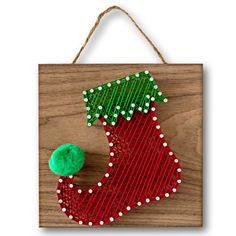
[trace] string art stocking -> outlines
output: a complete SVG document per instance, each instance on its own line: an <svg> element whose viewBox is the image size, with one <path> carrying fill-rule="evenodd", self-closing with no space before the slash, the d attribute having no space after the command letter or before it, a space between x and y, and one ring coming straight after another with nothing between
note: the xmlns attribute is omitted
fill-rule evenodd
<svg viewBox="0 0 236 236"><path fill-rule="evenodd" d="M83 92L84 99L87 111L87 123L90 127L98 118L103 125L110 149L108 165L106 172L99 182L90 188L82 189L80 186L73 183L73 175L67 176L60 176L57 188L58 201L63 212L70 218L82 225L95 226L102 225L113 221L130 211L132 209L147 204L152 201L158 201L165 198L176 192L181 181L181 170L178 159L165 140L164 135L157 120L155 102L167 102L167 98L162 93L159 89L153 78L148 71L143 71L102 85Z"/></svg>

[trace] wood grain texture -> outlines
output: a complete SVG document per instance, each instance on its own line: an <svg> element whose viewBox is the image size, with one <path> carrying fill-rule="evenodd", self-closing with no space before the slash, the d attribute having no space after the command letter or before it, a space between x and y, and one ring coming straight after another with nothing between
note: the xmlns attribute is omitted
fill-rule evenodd
<svg viewBox="0 0 236 236"><path fill-rule="evenodd" d="M98 121L91 127L87 127L85 105L82 98L82 91L133 73L145 70L149 70L160 88L170 101L166 103L159 103L158 118L167 141L178 157L183 171L182 183L178 192L170 198L145 205L131 211L113 223L103 227L133 227L202 226L202 103L202 65L198 64L170 64L166 65L154 64L80 64L72 65L68 64L56 65L39 65L39 215L39 227L81 227L69 219L60 209L55 193L58 177L49 170L48 161L53 150L63 143L75 143L85 150L86 164L76 178L76 182L85 187L95 184L103 176L107 165L109 147L103 129Z"/></svg>

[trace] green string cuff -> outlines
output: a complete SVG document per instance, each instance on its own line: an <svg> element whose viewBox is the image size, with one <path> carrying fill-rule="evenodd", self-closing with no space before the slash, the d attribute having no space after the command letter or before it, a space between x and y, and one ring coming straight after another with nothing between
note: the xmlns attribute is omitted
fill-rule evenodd
<svg viewBox="0 0 236 236"><path fill-rule="evenodd" d="M148 71L143 71L138 73L129 75L129 76L107 83L101 85L82 92L87 111L87 123L89 127L101 116L111 125L115 125L117 121L120 114L127 120L131 120L135 109L145 113L149 111L151 102L167 102L167 98L162 94L153 78Z"/></svg>

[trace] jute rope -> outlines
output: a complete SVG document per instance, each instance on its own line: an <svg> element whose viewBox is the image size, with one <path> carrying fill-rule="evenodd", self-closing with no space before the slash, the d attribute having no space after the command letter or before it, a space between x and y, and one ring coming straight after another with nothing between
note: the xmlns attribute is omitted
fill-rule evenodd
<svg viewBox="0 0 236 236"><path fill-rule="evenodd" d="M98 15L97 19L94 25L91 29L84 43L75 57L72 63L73 64L75 64L84 49L88 43L91 37L97 28L100 23L100 22L104 15L105 15L113 10L118 10L122 12L127 15L129 19L133 22L136 27L149 43L152 47L155 52L156 52L158 56L164 64L168 64L167 63L162 55L158 49L154 44L152 41L144 32L136 22L130 15L127 11L118 6L111 6L104 11Z"/></svg>

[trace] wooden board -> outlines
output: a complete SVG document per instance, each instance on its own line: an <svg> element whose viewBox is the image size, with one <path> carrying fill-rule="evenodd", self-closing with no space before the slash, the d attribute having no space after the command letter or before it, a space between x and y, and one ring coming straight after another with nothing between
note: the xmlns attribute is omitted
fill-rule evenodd
<svg viewBox="0 0 236 236"><path fill-rule="evenodd" d="M171 64L167 65L153 64L80 64L74 65L65 64L61 65L39 65L39 215L39 227L81 227L69 219L60 209L55 193L58 177L49 170L48 161L53 150L63 143L75 143L86 151L86 164L76 178L76 182L85 187L95 184L103 175L106 169L109 149L103 129L98 121L91 127L87 127L85 105L81 95L82 91L133 73L145 70L149 70L160 88L169 99L169 103L159 103L158 118L165 135L166 139L180 160L183 171L182 183L178 192L170 198L148 204L133 210L116 221L104 227L140 227L159 226L163 227L170 226L202 226L202 103L202 65L198 64L190 65L182 65Z"/></svg>

